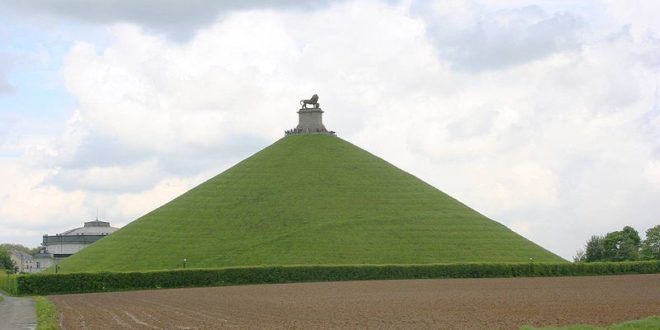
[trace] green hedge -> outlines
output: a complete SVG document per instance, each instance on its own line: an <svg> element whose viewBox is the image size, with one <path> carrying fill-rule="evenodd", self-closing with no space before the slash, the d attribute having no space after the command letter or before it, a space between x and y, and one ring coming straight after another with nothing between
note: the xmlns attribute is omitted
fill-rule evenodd
<svg viewBox="0 0 660 330"><path fill-rule="evenodd" d="M8 274L2 269L0 269L0 290L1 290L9 294L10 294L14 295L18 293L17 284L17 276Z"/></svg>
<svg viewBox="0 0 660 330"><path fill-rule="evenodd" d="M330 281L400 279L459 278L526 277L539 276L568 276L660 273L660 261L642 261L644 262L570 263L543 264L539 263L513 264L446 264L424 265L361 265L339 266L304 266L256 267L213 269L188 269L161 271L113 273L106 272L92 273L48 274L18 275L14 277L16 292L23 295L44 295L48 294L94 292L162 288L198 287L246 284Z"/></svg>

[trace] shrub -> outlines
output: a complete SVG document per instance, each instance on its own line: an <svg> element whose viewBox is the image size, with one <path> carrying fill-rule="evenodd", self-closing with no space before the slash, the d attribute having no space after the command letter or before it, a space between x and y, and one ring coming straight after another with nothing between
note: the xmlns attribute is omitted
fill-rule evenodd
<svg viewBox="0 0 660 330"><path fill-rule="evenodd" d="M0 290L1 290L9 294L10 294L14 295L18 293L16 277L16 275L12 275L8 274L5 270L1 269L0 270Z"/></svg>
<svg viewBox="0 0 660 330"><path fill-rule="evenodd" d="M248 284L329 281L403 279L456 278L532 277L537 276L568 276L660 273L660 261L640 261L636 262L568 263L471 264L390 265L302 266L274 266L210 269L187 269L145 272L117 272L18 275L13 277L13 287L19 294L42 295L46 294L94 292L145 289L213 286Z"/></svg>

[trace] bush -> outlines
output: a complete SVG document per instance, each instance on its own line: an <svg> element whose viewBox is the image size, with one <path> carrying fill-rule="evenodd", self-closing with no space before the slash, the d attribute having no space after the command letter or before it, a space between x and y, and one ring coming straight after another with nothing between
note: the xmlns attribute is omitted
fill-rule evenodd
<svg viewBox="0 0 660 330"><path fill-rule="evenodd" d="M309 266L284 266L211 269L189 269L143 272L112 273L108 272L92 273L48 274L18 275L13 277L15 291L20 294L29 295L114 291L142 289L192 287L252 284L324 281L451 278L479 278L512 277L604 275L654 273L660 273L660 261L641 261L635 262L570 263L478 264L391 265Z"/></svg>
<svg viewBox="0 0 660 330"><path fill-rule="evenodd" d="M18 292L17 286L16 275L12 275L8 274L5 270L1 269L0 270L0 290L1 290L9 294L16 295Z"/></svg>

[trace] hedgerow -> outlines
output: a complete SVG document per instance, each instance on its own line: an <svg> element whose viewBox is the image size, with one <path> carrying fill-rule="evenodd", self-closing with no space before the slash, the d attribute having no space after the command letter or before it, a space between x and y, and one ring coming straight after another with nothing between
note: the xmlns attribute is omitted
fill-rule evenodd
<svg viewBox="0 0 660 330"><path fill-rule="evenodd" d="M390 265L310 266L274 266L214 269L187 269L145 272L113 272L18 275L11 277L3 283L10 283L5 290L12 294L33 295L113 291L162 288L170 288L298 282L401 279L464 278L525 277L603 275L660 273L660 261L640 261L636 262L579 263L575 264L564 263L471 264Z"/></svg>

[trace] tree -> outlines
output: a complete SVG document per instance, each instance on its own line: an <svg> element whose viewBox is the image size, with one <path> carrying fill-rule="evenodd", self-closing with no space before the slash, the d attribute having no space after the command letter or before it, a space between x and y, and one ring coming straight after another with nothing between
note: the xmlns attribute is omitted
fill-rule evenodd
<svg viewBox="0 0 660 330"><path fill-rule="evenodd" d="M602 236L593 235L587 242L585 250L586 250L585 255L585 261L588 262L605 261L605 251L603 241L604 240Z"/></svg>
<svg viewBox="0 0 660 330"><path fill-rule="evenodd" d="M13 272L15 266L14 265L9 255L8 251L4 250L5 249L0 249L0 269L5 269L10 271Z"/></svg>
<svg viewBox="0 0 660 330"><path fill-rule="evenodd" d="M617 231L608 233L603 240L604 251L606 260L617 261L634 260L638 259L641 240L637 231L633 228L629 226L625 226L622 231Z"/></svg>
<svg viewBox="0 0 660 330"><path fill-rule="evenodd" d="M576 251L576 255L573 258L573 262L577 263L580 262L585 262L586 260L586 254L584 250L582 249L580 249Z"/></svg>
<svg viewBox="0 0 660 330"><path fill-rule="evenodd" d="M660 224L646 230L646 238L643 243L641 250L641 257L644 259L655 259L660 260Z"/></svg>
<svg viewBox="0 0 660 330"><path fill-rule="evenodd" d="M33 255L39 252L40 248L29 248L20 244L2 243L4 244L0 244L0 249L7 250L5 251L10 251L14 250L24 252Z"/></svg>

